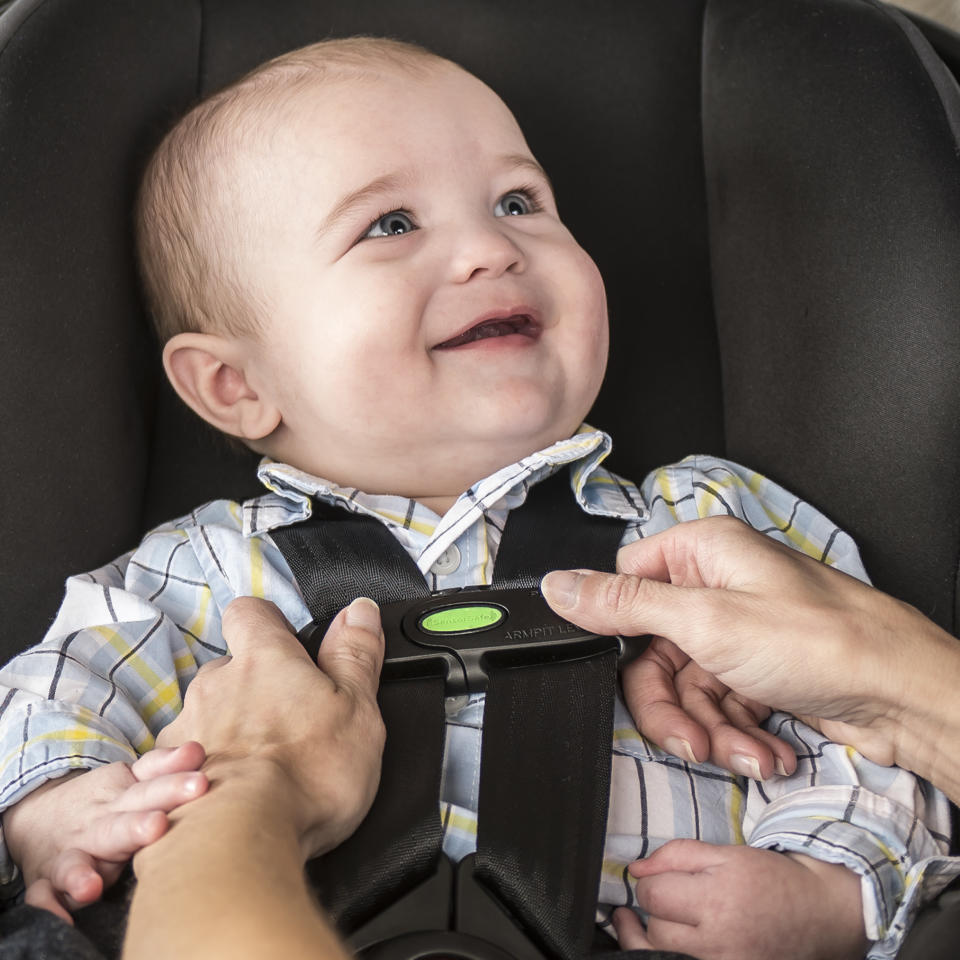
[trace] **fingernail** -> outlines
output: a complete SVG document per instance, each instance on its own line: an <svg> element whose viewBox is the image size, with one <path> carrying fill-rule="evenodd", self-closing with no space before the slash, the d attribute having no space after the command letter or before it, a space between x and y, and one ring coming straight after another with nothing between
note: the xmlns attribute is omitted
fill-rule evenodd
<svg viewBox="0 0 960 960"><path fill-rule="evenodd" d="M690 743L684 739L673 737L668 737L663 741L663 746L666 751L691 763L698 763Z"/></svg>
<svg viewBox="0 0 960 960"><path fill-rule="evenodd" d="M748 755L738 754L731 755L731 767L738 773L743 776L753 779L758 780L762 779L759 762L756 758Z"/></svg>
<svg viewBox="0 0 960 960"><path fill-rule="evenodd" d="M774 766L775 766L775 770L778 775L784 776L788 776L785 766L783 762L780 758L776 758Z"/></svg>
<svg viewBox="0 0 960 960"><path fill-rule="evenodd" d="M541 591L545 598L559 609L567 609L572 608L576 605L583 574L576 571L553 571L545 576L541 583Z"/></svg>
<svg viewBox="0 0 960 960"><path fill-rule="evenodd" d="M195 773L185 778L183 784L183 788L185 793L191 796L195 796L199 794L206 779L203 774Z"/></svg>
<svg viewBox="0 0 960 960"><path fill-rule="evenodd" d="M348 626L358 628L374 634L379 635L381 625L378 605L371 599L364 597L358 597L346 608L345 621Z"/></svg>

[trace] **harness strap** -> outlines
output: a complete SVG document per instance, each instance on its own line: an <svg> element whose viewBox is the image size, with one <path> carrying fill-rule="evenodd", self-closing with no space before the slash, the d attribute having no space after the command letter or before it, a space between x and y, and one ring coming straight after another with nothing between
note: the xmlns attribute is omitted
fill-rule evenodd
<svg viewBox="0 0 960 960"><path fill-rule="evenodd" d="M613 646L606 653L583 661L540 664L491 672L486 704L479 792L476 876L519 916L525 929L553 956L579 960L588 953L592 944L608 805L617 653Z"/></svg>
<svg viewBox="0 0 960 960"><path fill-rule="evenodd" d="M383 684L377 697L389 736L378 792L371 810L349 841L307 864L307 872L322 902L345 929L352 929L385 909L391 902L435 873L443 839L438 809L444 740L444 677L436 676Z"/></svg>
<svg viewBox="0 0 960 960"><path fill-rule="evenodd" d="M585 955L593 938L593 914L599 881L608 797L616 655L613 643L609 651L581 661L490 668L482 745L475 877L494 894L549 956L572 960ZM388 734L380 789L371 811L354 836L336 850L308 865L309 875L344 930L355 930L403 895L427 881L441 857L442 833L438 805L445 728L443 679L433 676L383 682L379 697ZM310 520L271 533L293 572L316 623L325 622L360 594L383 604L431 595L421 572L401 545L380 521L316 502ZM509 513L494 568L493 587L536 587L546 571L569 566L611 570L626 521L587 515L573 497L566 469L532 487L523 506ZM436 929L446 929L452 919L456 929L487 939L489 929L470 930L470 916L436 917ZM441 903L440 912L457 910Z"/></svg>
<svg viewBox="0 0 960 960"><path fill-rule="evenodd" d="M283 554L295 577L305 601L316 623L325 623L360 595L368 596L380 605L401 600L430 597L430 591L418 567L385 525L374 518L315 500L310 518L298 524L273 530L270 535Z"/></svg>
<svg viewBox="0 0 960 960"><path fill-rule="evenodd" d="M568 469L563 469L531 488L523 505L509 513L495 561L492 583L494 587L539 587L542 577L551 570L580 568L611 572L615 569L616 553L626 527L626 521L615 518L588 514L579 505L571 489Z"/></svg>

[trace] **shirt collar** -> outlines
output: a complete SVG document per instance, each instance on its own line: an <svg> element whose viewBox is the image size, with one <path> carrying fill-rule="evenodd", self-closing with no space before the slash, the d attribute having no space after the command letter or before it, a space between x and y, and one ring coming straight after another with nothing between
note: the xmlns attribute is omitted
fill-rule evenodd
<svg viewBox="0 0 960 960"><path fill-rule="evenodd" d="M603 516L642 519L647 513L637 487L603 469L600 465L610 452L613 443L607 434L584 424L576 434L497 471L470 487L442 518L415 501L401 496L367 494L355 488L344 487L291 466L264 458L258 468L258 478L271 493L243 502L243 530L245 537L260 534L307 519L311 514L311 499L317 497L355 512L371 515L389 526L407 529L433 541L442 533L458 532L475 521L478 511L485 512L508 497L511 509L522 504L529 487L569 464L573 490L582 508L589 513Z"/></svg>

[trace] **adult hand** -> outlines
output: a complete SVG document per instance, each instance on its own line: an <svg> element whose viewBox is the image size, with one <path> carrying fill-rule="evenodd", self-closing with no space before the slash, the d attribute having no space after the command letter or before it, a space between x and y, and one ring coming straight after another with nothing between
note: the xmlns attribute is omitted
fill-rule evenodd
<svg viewBox="0 0 960 960"><path fill-rule="evenodd" d="M188 688L182 713L158 738L163 745L198 740L208 753L203 770L211 785L205 795L171 814L172 830L136 855L138 880L125 937L124 960L147 960L155 955L157 942L181 960L202 960L213 955L249 959L275 955L294 960L324 957L347 960L347 952L305 882L303 861L329 849L350 835L368 810L376 790L385 735L375 697L384 648L378 610L372 601L360 598L339 614L326 634L315 666L274 604L247 598L234 601L223 615L223 632L232 656L202 667Z"/></svg>
<svg viewBox="0 0 960 960"><path fill-rule="evenodd" d="M299 835L304 860L329 850L350 835L368 811L377 789L385 732L375 697L384 648L378 610L372 601L360 598L340 613L329 628L315 665L278 609L268 601L240 597L223 612L223 633L231 655L203 666L187 689L183 711L160 735L157 745L172 746L194 739L203 745L208 759L203 768L213 787L240 767L246 780L261 771L275 785L270 792L283 803Z"/></svg>
<svg viewBox="0 0 960 960"><path fill-rule="evenodd" d="M934 780L948 793L957 796L960 777L948 746L948 730L960 727L952 705L960 676L960 645L914 609L762 535L733 518L712 518L681 524L621 550L616 575L570 571L550 573L543 581L543 594L556 612L590 630L631 635L649 633L666 638L721 685L750 700L794 712L836 741L850 743L872 760L886 764L896 762ZM702 716L677 694L675 669L651 670L649 661L658 654L658 646L624 675L625 692L644 722L644 732L661 745L670 736L703 746L710 736ZM714 758L736 771L728 746L712 746Z"/></svg>

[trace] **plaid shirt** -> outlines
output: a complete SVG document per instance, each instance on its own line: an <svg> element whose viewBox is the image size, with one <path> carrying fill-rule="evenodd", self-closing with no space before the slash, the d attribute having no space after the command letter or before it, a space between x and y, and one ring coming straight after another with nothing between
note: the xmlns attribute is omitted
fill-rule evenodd
<svg viewBox="0 0 960 960"><path fill-rule="evenodd" d="M138 548L104 568L68 580L64 602L44 641L13 660L0 673L0 809L6 808L46 781L74 769L133 759L153 746L156 734L178 714L187 685L203 663L226 653L220 627L221 612L237 596L262 596L275 602L298 631L312 619L269 531L308 517L314 496L382 520L411 555L434 590L490 583L504 521L537 481L567 466L578 501L586 512L629 520L624 544L699 516L728 514L851 575L866 579L855 544L819 512L759 475L726 461L698 456L652 472L639 489L599 466L611 447L608 436L585 427L582 432L497 472L469 489L442 518L413 500L343 489L290 467L264 460L258 474L270 493L242 503L216 500L148 534ZM691 765L662 752L638 733L622 703L616 703L610 806L599 909L602 922L616 905L634 902L626 865L677 836L795 851L846 865L862 877L865 930L877 942L870 957L892 957L917 906L960 872L959 861L944 857L950 826L945 798L905 771L876 766L784 714L773 714L767 726L793 746L799 759L796 774L756 783L707 764ZM476 696L448 702L447 746L441 799L445 850L456 859L474 850L483 697Z"/></svg>

